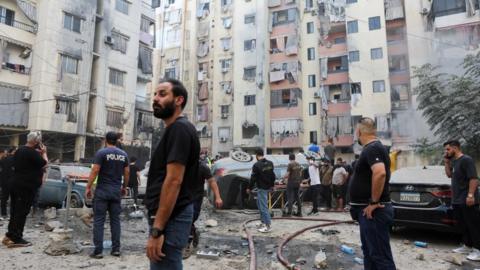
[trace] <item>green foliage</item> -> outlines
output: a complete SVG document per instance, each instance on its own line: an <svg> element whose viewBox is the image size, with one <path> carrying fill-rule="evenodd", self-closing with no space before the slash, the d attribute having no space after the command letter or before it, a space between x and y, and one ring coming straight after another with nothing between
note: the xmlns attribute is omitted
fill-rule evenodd
<svg viewBox="0 0 480 270"><path fill-rule="evenodd" d="M417 95L418 107L430 127L438 138L443 141L451 139L458 139L463 143L465 152L476 157L480 157L480 53L473 55L469 55L464 59L463 66L463 74L459 76L441 73L437 72L437 67L427 64L420 67L414 67L414 76L419 82L414 91Z"/></svg>

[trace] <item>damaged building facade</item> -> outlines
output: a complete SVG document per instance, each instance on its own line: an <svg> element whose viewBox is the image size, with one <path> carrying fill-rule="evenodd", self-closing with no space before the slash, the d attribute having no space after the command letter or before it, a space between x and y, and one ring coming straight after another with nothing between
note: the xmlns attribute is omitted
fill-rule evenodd
<svg viewBox="0 0 480 270"><path fill-rule="evenodd" d="M61 1L0 0L0 35L2 62L0 74L1 91L0 124L3 134L1 141L2 147L25 144L26 133L30 130L41 130L52 160L67 161L78 161L84 158L89 158L102 146L101 139L107 131L115 131L123 133L126 148L149 148L151 144L152 115L151 108L151 96L152 60L155 20L151 2L122 0L108 1L98 0L76 1L65 0Z"/></svg>

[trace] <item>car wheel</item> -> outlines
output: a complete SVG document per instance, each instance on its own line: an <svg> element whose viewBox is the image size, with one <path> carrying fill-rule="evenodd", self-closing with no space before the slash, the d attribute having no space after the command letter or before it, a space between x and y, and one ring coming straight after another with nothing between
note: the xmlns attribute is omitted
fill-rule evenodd
<svg viewBox="0 0 480 270"><path fill-rule="evenodd" d="M81 208L83 207L83 203L81 198L78 194L74 193L71 194L70 204L70 208Z"/></svg>
<svg viewBox="0 0 480 270"><path fill-rule="evenodd" d="M253 160L253 156L243 151L238 150L231 152L231 158L236 161L243 162L249 162Z"/></svg>

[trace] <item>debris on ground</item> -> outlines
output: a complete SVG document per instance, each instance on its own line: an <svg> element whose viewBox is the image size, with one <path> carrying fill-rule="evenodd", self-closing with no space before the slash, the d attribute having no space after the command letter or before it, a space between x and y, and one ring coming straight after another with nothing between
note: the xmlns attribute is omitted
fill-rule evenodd
<svg viewBox="0 0 480 270"><path fill-rule="evenodd" d="M44 218L47 220L51 220L56 218L57 216L57 212L55 207L50 207L52 208L48 208L44 210Z"/></svg>
<svg viewBox="0 0 480 270"><path fill-rule="evenodd" d="M445 260L447 262L451 263L455 265L462 266L463 264L463 260L461 256L459 255L452 255L448 256Z"/></svg>
<svg viewBox="0 0 480 270"><path fill-rule="evenodd" d="M322 228L312 231L313 232L321 233L323 235L327 235L325 236L331 235L335 235L341 233L337 230L331 229L323 229Z"/></svg>
<svg viewBox="0 0 480 270"><path fill-rule="evenodd" d="M355 256L354 260L357 264L362 265L364 264L364 260L362 258L356 257Z"/></svg>
<svg viewBox="0 0 480 270"><path fill-rule="evenodd" d="M423 253L418 253L420 254L417 254L416 258L417 260L421 260L421 261L425 260L425 257Z"/></svg>
<svg viewBox="0 0 480 270"><path fill-rule="evenodd" d="M319 251L315 256L314 262L314 266L318 269L324 269L328 267L327 264L327 259L326 255L324 251Z"/></svg>
<svg viewBox="0 0 480 270"><path fill-rule="evenodd" d="M80 253L80 248L74 241L72 236L73 230L69 229L65 230L59 230L55 229L53 234L49 236L51 241L44 251L47 255L56 256Z"/></svg>
<svg viewBox="0 0 480 270"><path fill-rule="evenodd" d="M197 255L198 258L202 258L214 260L218 260L220 256L219 252L209 251L197 251L196 255Z"/></svg>
<svg viewBox="0 0 480 270"><path fill-rule="evenodd" d="M63 228L63 224L61 222L54 220L52 221L50 221L46 222L45 226L45 230L49 232L54 231L54 229L61 228Z"/></svg>
<svg viewBox="0 0 480 270"><path fill-rule="evenodd" d="M133 218L143 218L144 214L143 211L139 210L138 210L136 211L135 211L129 214L130 217Z"/></svg>
<svg viewBox="0 0 480 270"><path fill-rule="evenodd" d="M209 219L205 221L205 226L208 227L216 227L218 226L218 222L216 220L212 219Z"/></svg>

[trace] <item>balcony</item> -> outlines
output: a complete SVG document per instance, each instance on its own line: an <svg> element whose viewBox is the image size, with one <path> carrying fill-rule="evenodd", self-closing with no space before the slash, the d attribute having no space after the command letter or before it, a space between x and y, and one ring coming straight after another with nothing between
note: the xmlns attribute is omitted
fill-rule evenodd
<svg viewBox="0 0 480 270"><path fill-rule="evenodd" d="M0 16L0 23L3 24L8 25L12 27L20 29L31 33L36 33L37 31L36 27L35 26L20 22L12 19L12 18L4 16Z"/></svg>
<svg viewBox="0 0 480 270"><path fill-rule="evenodd" d="M28 75L30 74L31 68L21 64L15 64L8 62L4 62L1 67L2 68L2 72L0 72L0 81L11 84L26 87L28 87L29 83L29 77Z"/></svg>
<svg viewBox="0 0 480 270"><path fill-rule="evenodd" d="M29 106L29 102L30 95L29 90L20 86L16 86L8 84L0 84L0 99L3 103L7 103L10 105L4 105L0 106L0 126L19 127L25 128L28 126Z"/></svg>

